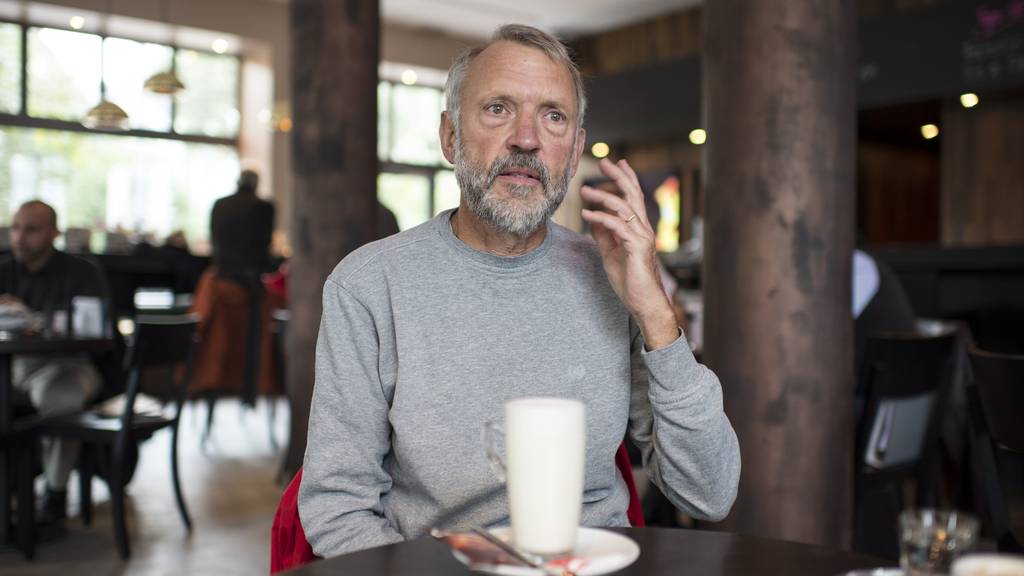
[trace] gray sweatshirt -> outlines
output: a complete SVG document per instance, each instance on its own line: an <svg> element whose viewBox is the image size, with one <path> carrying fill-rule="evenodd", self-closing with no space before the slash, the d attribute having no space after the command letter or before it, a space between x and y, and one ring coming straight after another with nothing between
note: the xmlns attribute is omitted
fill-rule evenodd
<svg viewBox="0 0 1024 576"><path fill-rule="evenodd" d="M485 421L502 422L504 401L522 396L551 396L581 399L586 405L586 468L581 522L588 526L627 526L628 492L613 459L626 431L641 450L646 471L673 503L696 518L716 520L726 516L735 498L740 472L740 455L736 436L723 410L721 388L715 375L695 360L683 336L668 346L648 353L635 325L608 282L594 242L550 222L542 245L520 257L498 257L469 248L451 232L449 211L418 227L357 249L340 263L324 284L322 321L317 345L315 379L299 504L302 526L316 554L327 557L423 535L430 527L451 528L508 524L506 491L489 466L480 437Z"/></svg>

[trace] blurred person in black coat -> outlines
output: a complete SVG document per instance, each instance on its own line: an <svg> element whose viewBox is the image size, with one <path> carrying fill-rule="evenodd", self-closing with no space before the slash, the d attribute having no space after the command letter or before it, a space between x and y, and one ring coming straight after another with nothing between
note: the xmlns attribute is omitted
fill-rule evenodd
<svg viewBox="0 0 1024 576"><path fill-rule="evenodd" d="M244 170L239 176L236 193L215 201L210 218L213 265L217 267L219 276L236 280L245 283L271 269L270 250L274 223L274 205L258 197L256 193L259 183L259 175L253 170Z"/></svg>
<svg viewBox="0 0 1024 576"><path fill-rule="evenodd" d="M236 192L215 202L211 215L212 262L218 277L240 284L248 292L248 326L258 329L246 329L246 341L245 378L243 400L246 404L254 405L257 390L259 366L259 345L262 329L261 311L263 298L262 274L271 270L270 249L274 224L274 205L256 195L259 183L259 176L254 170L243 170L238 179Z"/></svg>

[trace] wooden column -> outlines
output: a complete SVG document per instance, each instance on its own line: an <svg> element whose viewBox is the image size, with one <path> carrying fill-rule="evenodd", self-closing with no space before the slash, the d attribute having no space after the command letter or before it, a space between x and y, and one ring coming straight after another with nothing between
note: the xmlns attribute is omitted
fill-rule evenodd
<svg viewBox="0 0 1024 576"><path fill-rule="evenodd" d="M291 315L287 343L287 379L291 397L291 435L283 468L290 474L300 465L304 453L310 401L314 380L314 354L321 313L321 293L326 277L346 254L373 238L376 219L377 131L377 92L379 53L379 0L292 0L290 4L293 121L292 148L293 189L291 224L293 252L290 264L288 293Z"/></svg>
<svg viewBox="0 0 1024 576"><path fill-rule="evenodd" d="M854 233L856 3L852 0L708 0L705 5L704 97L708 141L705 148L706 183L705 278L705 360L721 379L728 413L740 439L743 467L739 496L725 527L738 532L827 545L849 545L851 529L853 353L851 309L851 255Z"/></svg>

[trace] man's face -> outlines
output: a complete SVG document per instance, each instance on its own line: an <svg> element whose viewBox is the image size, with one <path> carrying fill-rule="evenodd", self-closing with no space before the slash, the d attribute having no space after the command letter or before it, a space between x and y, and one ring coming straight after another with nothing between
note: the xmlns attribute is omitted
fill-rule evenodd
<svg viewBox="0 0 1024 576"><path fill-rule="evenodd" d="M21 263L34 264L47 257L52 250L54 241L57 236L57 229L48 210L41 206L29 205L23 207L16 212L10 229L9 236L12 252L16 260Z"/></svg>
<svg viewBox="0 0 1024 576"><path fill-rule="evenodd" d="M442 126L442 144L446 158L454 164L458 181L466 202L475 215L495 229L524 237L536 231L561 203L578 162L584 141L584 131L576 129L577 102L575 88L570 72L539 49L505 41L491 45L473 60L464 82L460 105L461 122L458 131L446 113Z"/></svg>

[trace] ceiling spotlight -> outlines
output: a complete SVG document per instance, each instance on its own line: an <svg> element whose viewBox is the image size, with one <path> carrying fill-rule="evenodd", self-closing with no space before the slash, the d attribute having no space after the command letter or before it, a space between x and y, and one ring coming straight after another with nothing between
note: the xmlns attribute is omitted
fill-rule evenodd
<svg viewBox="0 0 1024 576"><path fill-rule="evenodd" d="M971 108L975 106L979 103L979 97L974 93L965 93L960 95L960 102L964 108Z"/></svg>
<svg viewBox="0 0 1024 576"><path fill-rule="evenodd" d="M599 159L607 157L610 151L610 148L608 144L603 142L597 142L592 145L591 152L594 157Z"/></svg>
<svg viewBox="0 0 1024 576"><path fill-rule="evenodd" d="M939 135L939 128L934 124L926 124L921 126L920 130L923 138L927 140L933 139Z"/></svg>
<svg viewBox="0 0 1024 576"><path fill-rule="evenodd" d="M228 50L229 46L228 41L222 38L218 38L213 41L211 47L214 52L218 54L224 54Z"/></svg>
<svg viewBox="0 0 1024 576"><path fill-rule="evenodd" d="M78 16L74 16L70 18L69 23L70 27L75 30L79 30L83 28L85 24L85 20L84 17Z"/></svg>
<svg viewBox="0 0 1024 576"><path fill-rule="evenodd" d="M696 145L701 145L705 143L707 138L707 134L705 130L700 128L692 130L689 134L689 138L690 142Z"/></svg>
<svg viewBox="0 0 1024 576"><path fill-rule="evenodd" d="M401 74L401 82L406 85L410 86L416 84L417 80L417 74L414 70L410 69L405 69Z"/></svg>

